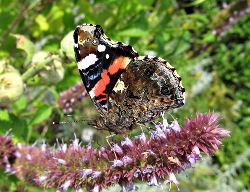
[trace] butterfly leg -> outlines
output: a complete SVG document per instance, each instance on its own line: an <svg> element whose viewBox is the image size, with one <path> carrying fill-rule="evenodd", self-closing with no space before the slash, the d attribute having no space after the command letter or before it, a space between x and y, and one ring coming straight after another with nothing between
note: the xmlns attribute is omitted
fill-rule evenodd
<svg viewBox="0 0 250 192"><path fill-rule="evenodd" d="M106 140L108 144L113 152L116 160L118 159L117 156L117 155L114 149L108 139L113 137L117 135L118 134L111 134L113 135L106 136Z"/></svg>

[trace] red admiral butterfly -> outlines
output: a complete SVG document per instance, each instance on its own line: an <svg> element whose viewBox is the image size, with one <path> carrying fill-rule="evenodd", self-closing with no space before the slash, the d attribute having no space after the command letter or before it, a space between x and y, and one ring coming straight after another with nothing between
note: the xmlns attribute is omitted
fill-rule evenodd
<svg viewBox="0 0 250 192"><path fill-rule="evenodd" d="M109 39L104 33L101 25L84 24L80 26L77 26L74 32L74 47L75 55L81 77L86 89L99 112L101 116L99 119L89 122L88 124L100 129L104 129L113 132L122 134L130 130L138 123L143 123L148 122L160 117L161 112L169 109L181 107L184 103L184 94L185 90L181 83L181 78L173 67L166 61L161 58L148 56L139 57L138 53L129 45Z"/></svg>

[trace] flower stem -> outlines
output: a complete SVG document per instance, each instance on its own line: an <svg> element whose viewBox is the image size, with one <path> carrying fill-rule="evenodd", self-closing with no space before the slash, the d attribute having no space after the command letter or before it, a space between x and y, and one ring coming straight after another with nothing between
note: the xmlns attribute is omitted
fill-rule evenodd
<svg viewBox="0 0 250 192"><path fill-rule="evenodd" d="M35 75L36 73L40 71L47 65L52 62L52 58L50 57L46 58L43 62L39 63L38 63L35 65L34 65L30 68L23 74L22 75L22 80L25 82L31 77Z"/></svg>

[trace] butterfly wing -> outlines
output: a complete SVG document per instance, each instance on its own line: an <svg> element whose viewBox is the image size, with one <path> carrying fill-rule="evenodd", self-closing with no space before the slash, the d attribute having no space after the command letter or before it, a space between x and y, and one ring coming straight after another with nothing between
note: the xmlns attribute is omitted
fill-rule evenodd
<svg viewBox="0 0 250 192"><path fill-rule="evenodd" d="M110 93L113 89L116 83L121 75L124 71L128 64L136 57L138 57L138 53L129 45L124 44L120 42L114 41L110 39L105 35L101 26L99 25L88 24L84 24L80 26L77 26L74 32L74 47L75 55L81 77L87 91L96 107L102 116L105 117L105 115L108 111L108 98Z"/></svg>

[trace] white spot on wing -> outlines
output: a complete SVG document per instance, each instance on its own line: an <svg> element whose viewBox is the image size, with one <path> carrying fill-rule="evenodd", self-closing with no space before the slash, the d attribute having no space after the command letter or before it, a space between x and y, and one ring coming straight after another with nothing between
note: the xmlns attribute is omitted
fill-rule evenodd
<svg viewBox="0 0 250 192"><path fill-rule="evenodd" d="M140 56L135 59L139 60L144 60L145 58L145 56Z"/></svg>
<svg viewBox="0 0 250 192"><path fill-rule="evenodd" d="M106 48L106 46L101 44L99 45L98 46L98 51L100 52L104 52Z"/></svg>
<svg viewBox="0 0 250 192"><path fill-rule="evenodd" d="M106 59L109 59L109 54L106 54Z"/></svg>
<svg viewBox="0 0 250 192"><path fill-rule="evenodd" d="M86 69L90 66L94 64L95 64L95 63L98 59L95 54L89 54L89 55L85 57L85 58L78 62L78 68L82 70L83 69L85 70Z"/></svg>
<svg viewBox="0 0 250 192"><path fill-rule="evenodd" d="M89 91L89 94L91 98L94 98L95 96L94 91L94 87L93 89Z"/></svg>
<svg viewBox="0 0 250 192"><path fill-rule="evenodd" d="M113 87L113 91L117 92L120 91L122 92L124 90L125 86L124 82L119 80L118 78L117 84L116 82L114 89Z"/></svg>

